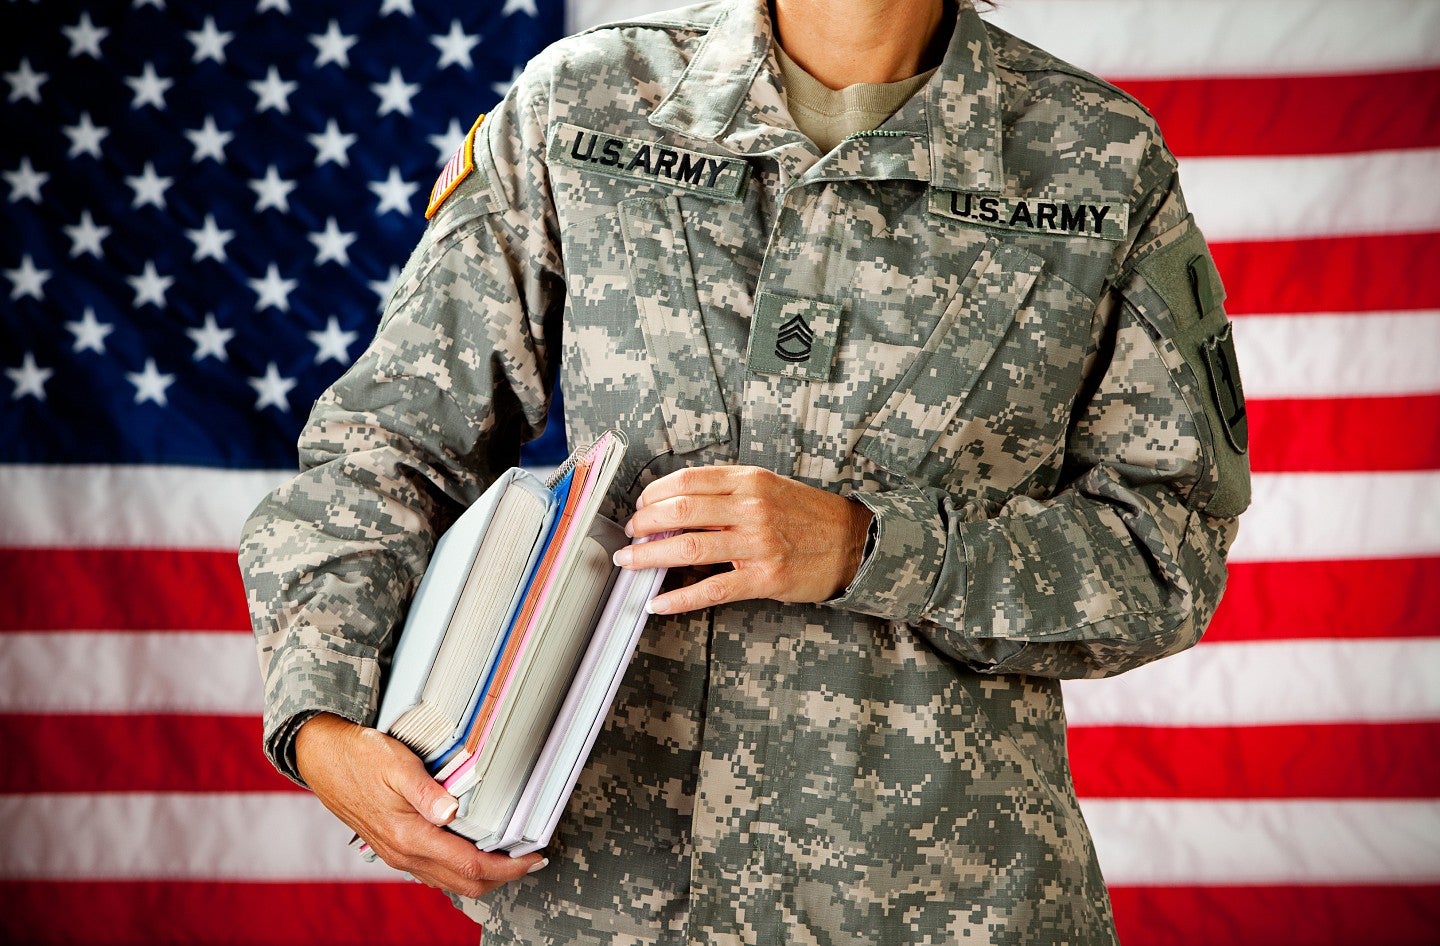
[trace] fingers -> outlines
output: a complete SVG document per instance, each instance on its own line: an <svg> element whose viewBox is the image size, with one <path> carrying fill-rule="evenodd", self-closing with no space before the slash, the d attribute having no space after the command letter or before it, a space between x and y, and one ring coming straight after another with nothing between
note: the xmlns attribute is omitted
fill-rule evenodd
<svg viewBox="0 0 1440 946"><path fill-rule="evenodd" d="M640 510L662 500L682 495L720 495L759 490L770 479L778 479L778 475L757 466L726 466L698 467L681 469L661 477L648 485L637 498L636 509Z"/></svg>
<svg viewBox="0 0 1440 946"><path fill-rule="evenodd" d="M538 853L515 859L505 854L477 851L471 842L416 817L410 824L396 824L389 839L376 838L372 845L387 864L410 874L422 883L469 897L482 896L504 883L516 880L549 862Z"/></svg>
<svg viewBox="0 0 1440 946"><path fill-rule="evenodd" d="M693 494L680 494L658 500L638 509L624 528L628 536L641 537L661 532L688 529L714 529L729 528L741 523L748 514L749 500L729 495Z"/></svg>
<svg viewBox="0 0 1440 946"><path fill-rule="evenodd" d="M441 784L432 778L419 759L411 754L408 760L402 757L399 763L389 774L391 787L417 812L433 825L442 826L450 823L458 810L458 800L449 794Z"/></svg>

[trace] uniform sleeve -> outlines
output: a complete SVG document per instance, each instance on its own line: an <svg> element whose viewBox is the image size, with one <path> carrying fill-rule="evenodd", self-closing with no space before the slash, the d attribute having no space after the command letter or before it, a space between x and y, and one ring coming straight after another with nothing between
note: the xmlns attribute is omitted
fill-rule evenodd
<svg viewBox="0 0 1440 946"><path fill-rule="evenodd" d="M1093 678L1118 673L1195 644L1217 607L1225 582L1225 558L1250 495L1244 405L1219 279L1199 230L1186 212L1168 153L1160 164L1168 170L1131 210L1138 227L1099 304L1096 341L1083 391L1068 431L1060 489L1046 500L1017 495L996 511L960 503L944 490L916 487L854 495L875 513L873 546L845 595L830 604L916 625L944 653L983 672Z"/></svg>
<svg viewBox="0 0 1440 946"><path fill-rule="evenodd" d="M563 297L555 220L543 168L544 127L527 101L523 79L496 112L486 117L474 139L474 168L444 202L401 275L372 344L351 369L316 402L299 441L301 474L263 500L246 524L239 553L264 682L264 747L280 771L297 781L292 742L300 725L320 711L370 725L378 708L381 675L393 648L392 633L400 623L440 533L502 471L516 462L521 441L537 435L544 423L553 368L548 344Z"/></svg>

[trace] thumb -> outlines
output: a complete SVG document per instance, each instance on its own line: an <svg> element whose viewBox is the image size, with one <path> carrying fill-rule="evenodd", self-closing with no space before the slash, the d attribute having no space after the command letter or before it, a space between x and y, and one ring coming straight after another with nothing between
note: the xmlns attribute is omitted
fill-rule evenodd
<svg viewBox="0 0 1440 946"><path fill-rule="evenodd" d="M429 775L419 758L411 756L395 775L391 785L414 809L434 825L443 826L449 823L458 811L459 801L448 793L442 785Z"/></svg>

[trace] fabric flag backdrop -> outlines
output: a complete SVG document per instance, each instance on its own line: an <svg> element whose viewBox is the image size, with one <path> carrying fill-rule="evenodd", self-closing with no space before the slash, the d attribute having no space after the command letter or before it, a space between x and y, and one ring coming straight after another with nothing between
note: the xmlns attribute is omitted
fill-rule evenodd
<svg viewBox="0 0 1440 946"><path fill-rule="evenodd" d="M259 683L233 553L244 514L294 464L293 441L311 400L363 347L389 284L418 235L427 188L468 124L503 92L524 60L566 30L664 6L655 0L497 0L452 6L426 0L11 3L0 9L2 227L0 246L0 941L20 943L474 944L477 931L438 895L352 857L345 830L259 756ZM1193 651L1109 681L1067 685L1073 766L1127 944L1434 944L1440 937L1440 351L1440 5L1434 0L1005 0L994 21L1124 86L1154 110L1182 164L1184 187L1225 275L1251 410L1255 497L1232 558L1230 592L1204 641ZM562 448L553 442L531 457L542 464Z"/></svg>

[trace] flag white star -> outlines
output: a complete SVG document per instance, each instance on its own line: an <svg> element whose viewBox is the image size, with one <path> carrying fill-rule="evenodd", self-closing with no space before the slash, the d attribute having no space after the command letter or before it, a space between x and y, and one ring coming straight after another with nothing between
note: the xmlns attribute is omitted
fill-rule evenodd
<svg viewBox="0 0 1440 946"><path fill-rule="evenodd" d="M438 156L437 166L443 166L457 150L463 142L467 133L467 129L463 128L457 119L452 118L446 130L442 134L428 136L429 143L436 148Z"/></svg>
<svg viewBox="0 0 1440 946"><path fill-rule="evenodd" d="M114 329L113 324L99 322L92 307L87 307L80 320L65 323L65 327L75 338L71 349L76 353L88 350L103 354L105 350L105 339Z"/></svg>
<svg viewBox="0 0 1440 946"><path fill-rule="evenodd" d="M40 188L49 180L50 174L35 171L28 156L22 158L19 168L12 172L3 172L3 176L10 187L9 202L17 202L27 199L39 203L41 199Z"/></svg>
<svg viewBox="0 0 1440 946"><path fill-rule="evenodd" d="M290 110L288 98L298 87L298 82L282 80L276 67L270 66L264 80L253 81L246 84L256 94L258 101L256 108L257 113L272 108L283 114L288 114Z"/></svg>
<svg viewBox="0 0 1440 946"><path fill-rule="evenodd" d="M522 73L522 68L518 66L513 69L511 80L507 81L503 81L492 83L491 87L497 97L503 98L508 92L511 86L518 80Z"/></svg>
<svg viewBox="0 0 1440 946"><path fill-rule="evenodd" d="M535 0L506 0L505 4L501 12L501 16L508 16L515 12L524 12L533 17L538 17L539 15Z"/></svg>
<svg viewBox="0 0 1440 946"><path fill-rule="evenodd" d="M256 311L272 306L283 312L289 312L288 296L298 286L298 281L281 278L276 264L270 263L264 278L246 280L258 297Z"/></svg>
<svg viewBox="0 0 1440 946"><path fill-rule="evenodd" d="M73 258L89 253L97 258L104 258L101 243L111 232L111 228L97 225L93 220L90 212L87 208L82 213L79 223L74 226L67 226L63 229L73 244L69 255Z"/></svg>
<svg viewBox="0 0 1440 946"><path fill-rule="evenodd" d="M306 236L317 249L316 265L332 260L344 266L349 266L348 246L356 240L356 234L340 231L334 218L332 217L327 220L325 231L318 233L311 233Z"/></svg>
<svg viewBox="0 0 1440 946"><path fill-rule="evenodd" d="M209 258L226 263L225 245L234 237L234 231L222 230L218 227L212 215L207 214L201 228L186 231L187 236L194 243L195 249L192 261L196 262Z"/></svg>
<svg viewBox="0 0 1440 946"><path fill-rule="evenodd" d="M38 104L41 100L39 91L40 87L48 78L48 74L35 72L26 58L21 60L20 67L14 72L5 73L5 78L11 88L7 101L13 103L26 99L30 100Z"/></svg>
<svg viewBox="0 0 1440 946"><path fill-rule="evenodd" d="M330 160L344 168L349 165L348 149L357 141L357 136L340 132L337 122L330 118L323 133L305 136L317 151L316 167Z"/></svg>
<svg viewBox="0 0 1440 946"><path fill-rule="evenodd" d="M207 313L204 324L200 329L193 328L184 330L195 345L194 360L198 362L206 357L213 357L222 362L229 361L226 347L236 334L234 330L221 328L215 320L213 313Z"/></svg>
<svg viewBox="0 0 1440 946"><path fill-rule="evenodd" d="M109 33L108 28L97 28L91 20L89 12L81 13L80 21L73 27L61 27L70 42L69 56L73 58L82 55L89 55L98 60L102 57L100 43Z"/></svg>
<svg viewBox="0 0 1440 946"><path fill-rule="evenodd" d="M382 214L391 210L404 214L409 213L411 209L410 202L419 185L402 180L398 167L391 166L387 180L370 182L366 185L379 199L377 212Z"/></svg>
<svg viewBox="0 0 1440 946"><path fill-rule="evenodd" d="M26 396L32 396L41 401L46 399L44 385L54 373L52 369L42 368L37 364L32 353L26 351L20 369L6 369L5 372L14 385L11 396L14 401Z"/></svg>
<svg viewBox="0 0 1440 946"><path fill-rule="evenodd" d="M136 110L146 105L151 105L158 109L164 110L166 106L164 95L174 85L174 80L158 76L152 63L147 62L140 76L124 78L125 83L131 88L133 96L131 108Z"/></svg>
<svg viewBox="0 0 1440 946"><path fill-rule="evenodd" d="M441 53L437 68L443 68L452 64L459 65L468 70L473 68L472 49L482 41L480 35L468 35L463 32L460 21L454 20L447 35L432 36L431 41Z"/></svg>
<svg viewBox="0 0 1440 946"><path fill-rule="evenodd" d="M381 100L378 113L382 116L390 112L398 112L408 117L413 114L411 100L418 92L420 88L419 84L405 83L400 68L392 68L389 79L384 83L375 83L370 86L372 90Z"/></svg>
<svg viewBox="0 0 1440 946"><path fill-rule="evenodd" d="M258 14L272 9L287 15L291 13L289 0L259 0L256 11Z"/></svg>
<svg viewBox="0 0 1440 946"><path fill-rule="evenodd" d="M254 209L257 213L267 208L275 208L285 213L289 213L288 195L296 186L295 182L281 179L274 165L270 165L263 179L250 181L249 185L255 192L258 198Z"/></svg>
<svg viewBox="0 0 1440 946"><path fill-rule="evenodd" d="M414 13L413 0L383 0L380 12L381 17L393 12L399 12L408 17L413 17Z"/></svg>
<svg viewBox="0 0 1440 946"><path fill-rule="evenodd" d="M344 365L348 365L351 359L347 348L358 338L358 332L341 330L337 317L332 315L328 318L325 330L308 332L307 336L317 348L316 363L332 359Z"/></svg>
<svg viewBox="0 0 1440 946"><path fill-rule="evenodd" d="M328 63L335 63L344 68L349 68L349 50L357 41L357 37L345 35L341 32L337 21L331 19L325 33L311 35L308 40L316 47L317 53L315 65L318 68Z"/></svg>
<svg viewBox="0 0 1440 946"><path fill-rule="evenodd" d="M257 393L256 410L260 410L268 406L273 406L284 412L289 412L288 394L295 386L297 382L291 378L285 378L281 376L275 363L270 362L264 376L248 378L248 382Z"/></svg>
<svg viewBox="0 0 1440 946"><path fill-rule="evenodd" d="M174 381L175 375L160 373L153 358L149 358L141 372L126 373L126 378L136 389L134 399L135 405L150 401L162 406L167 406L167 389Z"/></svg>
<svg viewBox="0 0 1440 946"><path fill-rule="evenodd" d="M218 63L225 63L224 47L233 39L234 33L218 31L213 16L207 16L200 31L187 31L186 36L195 47L191 63L199 63L207 59L212 59Z"/></svg>
<svg viewBox="0 0 1440 946"><path fill-rule="evenodd" d="M166 303L165 294L175 281L173 277L159 275L152 261L147 260L141 276L125 277L135 293L133 305L137 309L146 304L152 304L163 308Z"/></svg>
<svg viewBox="0 0 1440 946"><path fill-rule="evenodd" d="M159 176L155 171L151 162L147 162L140 175L124 178L135 194L131 209L137 209L149 203L163 210L165 206L164 193L173 182L173 178Z"/></svg>
<svg viewBox="0 0 1440 946"><path fill-rule="evenodd" d="M101 158L100 143L109 134L108 129L96 126L93 122L88 112L83 112L76 125L62 128L63 133L69 138L71 142L67 157L74 158L82 154L88 154L96 158Z"/></svg>
<svg viewBox="0 0 1440 946"><path fill-rule="evenodd" d="M28 296L44 301L43 284L51 277L51 271L38 269L34 264L30 256L27 254L22 257L20 268L3 271L12 284L10 295L12 301Z"/></svg>
<svg viewBox="0 0 1440 946"><path fill-rule="evenodd" d="M192 159L196 164L210 157L223 164L225 157L224 149L234 137L234 133L222 131L216 126L213 116L207 115L201 129L188 130L183 133L190 141L194 150Z"/></svg>
<svg viewBox="0 0 1440 946"><path fill-rule="evenodd" d="M400 271L399 267L392 266L386 276L378 280L368 281L368 285L372 292L376 293L379 298L379 307L382 311L386 303L387 303L393 287L399 277Z"/></svg>

